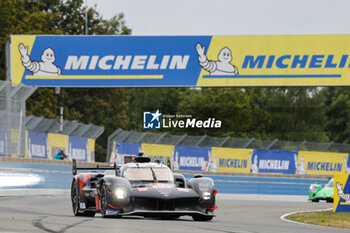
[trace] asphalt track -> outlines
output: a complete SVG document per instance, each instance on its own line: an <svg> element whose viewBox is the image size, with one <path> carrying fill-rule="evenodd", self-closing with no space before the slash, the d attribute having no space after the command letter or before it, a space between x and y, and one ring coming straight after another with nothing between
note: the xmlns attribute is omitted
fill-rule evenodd
<svg viewBox="0 0 350 233"><path fill-rule="evenodd" d="M81 232L87 233L92 232L107 232L120 233L125 232L129 233L134 232L157 233L212 232L238 232L242 233L253 232L285 233L294 232L318 233L329 232L350 232L349 230L308 225L304 225L286 222L281 220L280 216L288 212L304 210L311 210L331 208L333 204L327 203L311 203L301 199L292 200L285 197L263 198L259 195L248 198L238 195L224 195L218 196L217 204L219 208L216 212L217 216L213 221L207 222L195 222L189 217L182 217L177 220L165 220L135 217L111 218L103 219L99 213L94 218L84 217L74 217L71 210L70 200L68 195L62 196L42 196L32 197L28 196L22 197L0 197L0 232L45 232L58 233Z"/></svg>

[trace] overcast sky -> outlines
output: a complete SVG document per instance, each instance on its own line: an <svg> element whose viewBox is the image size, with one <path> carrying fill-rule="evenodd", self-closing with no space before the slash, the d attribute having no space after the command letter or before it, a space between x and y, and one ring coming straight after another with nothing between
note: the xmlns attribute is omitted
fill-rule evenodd
<svg viewBox="0 0 350 233"><path fill-rule="evenodd" d="M132 35L252 35L257 34L261 35L282 34L350 34L350 0L85 0L89 6L97 5L98 12L102 14L105 19L108 19L117 13L124 12L128 28L132 29Z"/></svg>

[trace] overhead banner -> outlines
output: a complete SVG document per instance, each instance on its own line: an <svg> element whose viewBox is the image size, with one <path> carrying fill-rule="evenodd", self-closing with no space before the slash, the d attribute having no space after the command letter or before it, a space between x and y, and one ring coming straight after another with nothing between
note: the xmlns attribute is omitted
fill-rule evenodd
<svg viewBox="0 0 350 233"><path fill-rule="evenodd" d="M142 152L144 152L146 157L148 157L153 161L157 161L157 160L161 163L168 166L168 167L172 168L174 164L173 159L175 160L174 151L174 145L169 145L151 144L142 144ZM174 169L176 170L180 169L177 167L176 169L176 163Z"/></svg>
<svg viewBox="0 0 350 233"><path fill-rule="evenodd" d="M300 174L304 175L304 174L327 175L334 175L334 173L344 173L347 166L345 164L349 154L336 153L328 152L318 152L302 151L298 151L298 161L296 167L296 174Z"/></svg>
<svg viewBox="0 0 350 233"><path fill-rule="evenodd" d="M211 159L209 163L209 172L225 172L246 173L250 173L250 162L249 158L253 151L252 149L241 149L225 148L213 147L211 151Z"/></svg>
<svg viewBox="0 0 350 233"><path fill-rule="evenodd" d="M325 86L329 85L338 86L350 85L350 59L349 55L350 47L350 35L310 35L256 36L64 36L12 35L10 49L11 59L10 64L11 76L13 85L23 84L32 86L91 87L136 87L169 86Z"/></svg>
<svg viewBox="0 0 350 233"><path fill-rule="evenodd" d="M291 174L295 174L295 166L297 159L297 153L299 152L293 151L269 150L254 150L253 154L250 157L250 165L251 173L270 173Z"/></svg>
<svg viewBox="0 0 350 233"><path fill-rule="evenodd" d="M336 173L334 176L334 198L333 196L334 202L334 207L333 211L336 212L350 212L350 187L349 174L342 174Z"/></svg>
<svg viewBox="0 0 350 233"><path fill-rule="evenodd" d="M211 148L209 147L201 147L181 146L175 146L175 158L173 162L173 167L175 167L176 162L179 166L179 170L190 170L205 171L209 171L209 163L211 155Z"/></svg>
<svg viewBox="0 0 350 233"><path fill-rule="evenodd" d="M36 132L32 131L28 131L27 134L27 156L30 158L42 158L46 159L47 157L47 140L48 134L46 133Z"/></svg>

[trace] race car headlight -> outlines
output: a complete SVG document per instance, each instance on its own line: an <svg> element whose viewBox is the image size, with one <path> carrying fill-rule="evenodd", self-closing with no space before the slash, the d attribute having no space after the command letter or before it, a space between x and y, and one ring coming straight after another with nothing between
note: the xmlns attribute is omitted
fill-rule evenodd
<svg viewBox="0 0 350 233"><path fill-rule="evenodd" d="M124 199L126 197L126 193L124 189L120 188L117 188L115 191L115 197L118 199Z"/></svg>
<svg viewBox="0 0 350 233"><path fill-rule="evenodd" d="M318 186L311 185L309 189L311 193L316 193L318 188L316 187Z"/></svg>
<svg viewBox="0 0 350 233"><path fill-rule="evenodd" d="M209 200L211 197L210 192L203 192L202 196L203 200Z"/></svg>

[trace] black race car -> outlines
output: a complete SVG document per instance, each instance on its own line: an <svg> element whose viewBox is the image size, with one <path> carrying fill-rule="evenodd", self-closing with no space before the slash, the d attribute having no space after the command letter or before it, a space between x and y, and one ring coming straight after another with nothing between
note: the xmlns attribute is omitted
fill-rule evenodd
<svg viewBox="0 0 350 233"><path fill-rule="evenodd" d="M119 216L135 215L149 217L160 217L164 219L175 219L185 215L190 215L196 221L210 221L215 216L214 211L217 207L215 204L215 196L217 192L214 188L214 183L212 179L198 175L186 182L184 175L173 173L167 166L158 163L152 162L146 157L136 157L134 162L128 163L121 166L101 167L77 167L74 159L73 162L73 179L71 189L71 197L74 216L89 216L93 217L96 213L101 213L102 217L112 216ZM92 171L88 173L81 173L77 174L77 170L106 170L102 173Z"/></svg>

